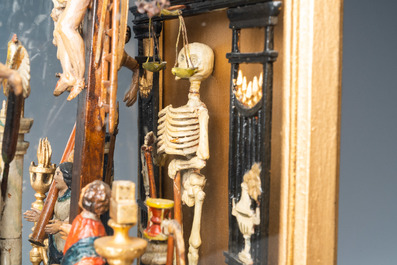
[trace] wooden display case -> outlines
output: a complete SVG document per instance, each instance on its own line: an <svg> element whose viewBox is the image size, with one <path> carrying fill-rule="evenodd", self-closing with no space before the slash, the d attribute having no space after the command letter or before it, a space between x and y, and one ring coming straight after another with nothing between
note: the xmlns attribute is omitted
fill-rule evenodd
<svg viewBox="0 0 397 265"><path fill-rule="evenodd" d="M243 246L236 222L231 213L231 201L240 197L240 185L244 172L250 168L253 162L261 162L262 168L261 224L256 229L252 241L255 264L336 264L337 199L339 154L341 36L341 1L321 3L291 0L282 2L282 11L279 16L280 3L276 1L171 1L171 5L186 4L184 14L190 42L202 42L211 46L215 53L215 66L213 74L202 86L202 98L209 110L210 158L203 172L207 179L205 190L207 196L203 207L202 228L201 232L203 243L200 249L200 264L240 264L236 255ZM169 70L153 74L153 87L148 97L139 97L139 145L143 145L143 138L147 131L156 131L158 110L169 104L178 107L185 102L187 91L186 81L175 81ZM234 82L239 66L248 73L257 71L258 66L263 69L263 100L252 108L246 108L239 103L233 93ZM153 20L156 32L161 41L158 53L168 63L174 62L177 21L170 17L160 17ZM145 62L147 57L148 19L133 8L135 36L138 40L138 61ZM171 182L164 170L156 168L161 197L172 198ZM190 231L193 209L184 208L184 229ZM140 176L139 185L141 203L145 198L142 180ZM146 224L145 207L142 202L141 224Z"/></svg>

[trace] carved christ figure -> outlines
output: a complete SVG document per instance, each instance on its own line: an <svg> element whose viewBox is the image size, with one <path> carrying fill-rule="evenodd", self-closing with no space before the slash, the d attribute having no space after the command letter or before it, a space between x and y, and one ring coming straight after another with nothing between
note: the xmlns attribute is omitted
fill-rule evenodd
<svg viewBox="0 0 397 265"><path fill-rule="evenodd" d="M175 157L170 163L168 169L168 174L171 179L175 178L177 172L181 171L183 179L182 180L183 186L182 201L190 207L194 206L194 217L189 242L189 248L188 259L190 265L194 265L198 263L198 249L201 244L200 232L202 207L205 196L203 189L206 181L205 176L200 173L200 170L205 167L206 161L209 157L208 134L208 111L205 105L200 99L199 91L201 82L207 78L213 71L214 58L214 54L211 48L205 44L197 43L189 44L190 55L193 65L197 70L195 74L189 78L190 86L187 104L177 108L173 108L171 104L159 112L157 151L157 155L175 155ZM187 68L186 57L187 53L182 49L178 56L179 67L183 68Z"/></svg>
<svg viewBox="0 0 397 265"><path fill-rule="evenodd" d="M54 6L51 16L54 20L55 28L53 33L54 37L54 43L58 48L57 53L57 57L61 62L63 73L59 74L60 78L54 91L54 95L57 96L67 90L71 90L67 99L71 100L77 96L82 90L85 84L84 78L85 66L85 52L83 39L77 30L84 17L91 0L53 0Z"/></svg>
<svg viewBox="0 0 397 265"><path fill-rule="evenodd" d="M71 100L77 96L84 88L85 84L84 76L85 68L85 53L84 42L78 30L84 17L91 0L52 0L54 5L51 15L54 21L53 44L58 47L57 52L57 57L60 61L64 73L57 74L60 78L57 83L54 93L55 96L58 96L67 90L71 92L66 100ZM139 66L136 60L131 57L124 51L121 59L119 68L123 66L133 71L133 79L129 89L125 94L124 101L128 107L134 104L137 98L138 84L138 76Z"/></svg>

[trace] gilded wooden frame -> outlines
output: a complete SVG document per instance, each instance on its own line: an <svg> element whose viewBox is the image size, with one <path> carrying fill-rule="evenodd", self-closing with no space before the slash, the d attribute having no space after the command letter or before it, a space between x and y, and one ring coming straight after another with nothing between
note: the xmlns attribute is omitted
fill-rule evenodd
<svg viewBox="0 0 397 265"><path fill-rule="evenodd" d="M272 174L281 177L272 179L271 188L271 210L280 212L272 217L270 223L269 264L289 265L294 264L336 264L339 172L341 96L342 34L343 0L284 0L279 31L276 35L276 47L280 46L278 64L275 64L275 86L280 85L282 91L275 91L273 106L274 119L272 138Z"/></svg>

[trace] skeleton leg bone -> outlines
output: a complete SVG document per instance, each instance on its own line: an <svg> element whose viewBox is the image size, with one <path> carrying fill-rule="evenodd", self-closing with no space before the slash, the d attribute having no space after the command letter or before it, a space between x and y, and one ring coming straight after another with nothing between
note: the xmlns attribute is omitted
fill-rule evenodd
<svg viewBox="0 0 397 265"><path fill-rule="evenodd" d="M191 169L183 175L183 185L184 189L182 199L185 204L190 207L194 206L194 215L193 219L192 228L189 240L189 251L188 255L189 265L197 265L199 256L198 253L198 249L201 244L201 238L200 233L201 221L202 207L205 196L203 189L205 185L206 180L204 176L193 169Z"/></svg>
<svg viewBox="0 0 397 265"><path fill-rule="evenodd" d="M189 251L188 255L189 265L197 265L199 257L198 253L198 249L201 245L201 238L200 233L201 221L202 207L205 196L205 193L201 190L199 190L196 194L195 203L194 214L191 234L189 240Z"/></svg>

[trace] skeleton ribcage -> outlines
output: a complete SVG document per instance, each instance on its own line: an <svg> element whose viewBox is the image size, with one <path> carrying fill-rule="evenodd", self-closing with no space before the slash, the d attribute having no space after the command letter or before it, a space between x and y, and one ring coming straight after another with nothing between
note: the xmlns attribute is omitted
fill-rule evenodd
<svg viewBox="0 0 397 265"><path fill-rule="evenodd" d="M199 143L199 124L198 113L192 108L186 107L172 108L172 106L168 106L159 112L158 129L158 137L157 150L158 154L164 153L168 154L186 156L196 153Z"/></svg>

